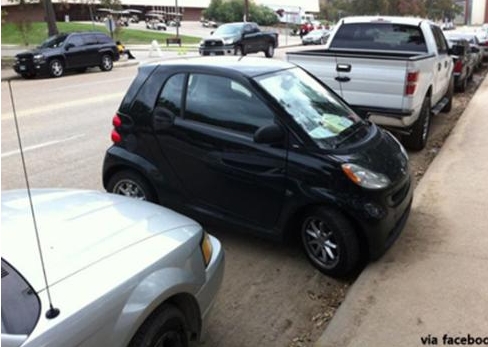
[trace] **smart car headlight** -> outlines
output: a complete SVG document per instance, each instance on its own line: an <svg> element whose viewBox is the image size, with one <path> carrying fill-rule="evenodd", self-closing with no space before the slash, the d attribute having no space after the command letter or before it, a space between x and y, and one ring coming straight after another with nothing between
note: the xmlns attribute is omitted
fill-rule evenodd
<svg viewBox="0 0 488 347"><path fill-rule="evenodd" d="M342 164L342 169L348 178L356 184L364 188L371 189L381 189L387 187L391 182L387 176L383 174L374 172L359 165L350 163L345 163L347 164Z"/></svg>

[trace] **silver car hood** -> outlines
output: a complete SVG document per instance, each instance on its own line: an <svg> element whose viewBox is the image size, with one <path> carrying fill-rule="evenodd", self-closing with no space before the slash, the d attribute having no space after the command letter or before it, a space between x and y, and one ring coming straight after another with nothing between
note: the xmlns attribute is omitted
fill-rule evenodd
<svg viewBox="0 0 488 347"><path fill-rule="evenodd" d="M195 221L157 205L121 196L95 191L48 189L37 189L32 191L33 203L48 282L52 285L111 256L157 235L165 239L158 246L163 257L202 229ZM2 257L19 271L33 287L38 292L45 287L39 254L27 192L23 190L2 192L1 211L1 229ZM177 229L179 233L168 232ZM125 271L121 268L117 271Z"/></svg>

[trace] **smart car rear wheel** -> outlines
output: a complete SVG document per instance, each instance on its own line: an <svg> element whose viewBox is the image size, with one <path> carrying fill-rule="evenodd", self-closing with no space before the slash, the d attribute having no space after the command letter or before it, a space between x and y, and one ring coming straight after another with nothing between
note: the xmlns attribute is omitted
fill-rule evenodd
<svg viewBox="0 0 488 347"><path fill-rule="evenodd" d="M104 54L101 59L100 69L103 71L108 71L112 70L113 66L113 61L111 56L107 54Z"/></svg>
<svg viewBox="0 0 488 347"><path fill-rule="evenodd" d="M61 77L64 73L64 65L62 61L58 59L52 59L49 64L49 68L50 76L55 77Z"/></svg>
<svg viewBox="0 0 488 347"><path fill-rule="evenodd" d="M180 310L174 306L169 304L164 304L146 320L136 333L129 345L129 347L186 347L189 345L186 320L184 316Z"/></svg>
<svg viewBox="0 0 488 347"><path fill-rule="evenodd" d="M314 266L326 275L337 276L344 276L351 272L358 264L360 259L358 238L352 225L340 212L327 208L322 207L313 209L307 214L303 220L301 228L301 236L302 242L306 255Z"/></svg>
<svg viewBox="0 0 488 347"><path fill-rule="evenodd" d="M144 178L139 174L133 171L124 170L116 173L109 180L107 187L107 191L117 194L135 198L141 200L145 200L153 202L157 202L156 197L151 187L145 178Z"/></svg>

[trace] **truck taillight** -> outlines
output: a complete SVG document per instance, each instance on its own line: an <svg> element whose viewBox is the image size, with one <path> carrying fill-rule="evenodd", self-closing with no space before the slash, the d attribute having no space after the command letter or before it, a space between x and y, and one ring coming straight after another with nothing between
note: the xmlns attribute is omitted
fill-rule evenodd
<svg viewBox="0 0 488 347"><path fill-rule="evenodd" d="M419 71L416 71L412 72L408 72L406 77L405 94L406 96L412 95L415 93L419 76L420 75Z"/></svg>
<svg viewBox="0 0 488 347"><path fill-rule="evenodd" d="M462 61L458 60L455 64L453 72L454 71L456 73L461 73L462 71L463 66Z"/></svg>

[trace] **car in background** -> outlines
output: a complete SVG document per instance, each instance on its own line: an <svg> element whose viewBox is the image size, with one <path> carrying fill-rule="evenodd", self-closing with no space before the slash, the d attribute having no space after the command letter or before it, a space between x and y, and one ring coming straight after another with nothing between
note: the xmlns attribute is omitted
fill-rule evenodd
<svg viewBox="0 0 488 347"><path fill-rule="evenodd" d="M201 338L202 330L223 277L224 259L223 249L217 239L204 232L198 223L173 211L151 203L95 191L54 189L34 189L31 193L38 233L35 232L27 190L3 191L1 199L2 245L1 346L41 346L63 347L68 346L92 347L101 346L188 346L188 341Z"/></svg>
<svg viewBox="0 0 488 347"><path fill-rule="evenodd" d="M475 68L477 61L475 56L471 52L471 48L469 42L465 39L449 39L448 42L454 61L453 75L454 75L455 90L460 92L464 92L466 90L468 81L472 79Z"/></svg>
<svg viewBox="0 0 488 347"><path fill-rule="evenodd" d="M483 48L483 59L486 60L488 59L488 26L483 26L485 27L482 27L476 31L476 34L478 38L480 46L484 47Z"/></svg>
<svg viewBox="0 0 488 347"><path fill-rule="evenodd" d="M475 32L453 31L447 31L449 32L444 32L444 34L448 40L453 39L453 40L460 39L466 39L469 43L471 48L471 52L475 58L475 66L477 70L482 67L485 51L484 47L480 43L478 37Z"/></svg>
<svg viewBox="0 0 488 347"><path fill-rule="evenodd" d="M401 232L409 214L413 188L407 154L395 137L371 123L362 119L329 88L307 72L292 64L270 59L228 56L173 60L141 66L113 119L112 146L106 150L103 166L103 184L106 191L154 202L172 208L205 224L225 226L225 230L241 230L277 240L300 239L307 256L314 266L327 275L343 276L357 268L366 254L371 260L381 256Z"/></svg>
<svg viewBox="0 0 488 347"><path fill-rule="evenodd" d="M119 60L119 54L114 41L104 33L98 32L75 32L56 35L49 38L38 47L36 49L19 53L15 56L15 60L13 68L15 72L26 78L32 78L38 75L43 75L47 74L53 77L62 77L67 70L75 70L79 72L84 72L88 68L97 66L103 71L110 71L113 67L113 62Z"/></svg>
<svg viewBox="0 0 488 347"><path fill-rule="evenodd" d="M330 33L328 30L324 29L316 29L309 32L309 33L302 37L302 43L303 45L314 44L322 45L326 43Z"/></svg>

